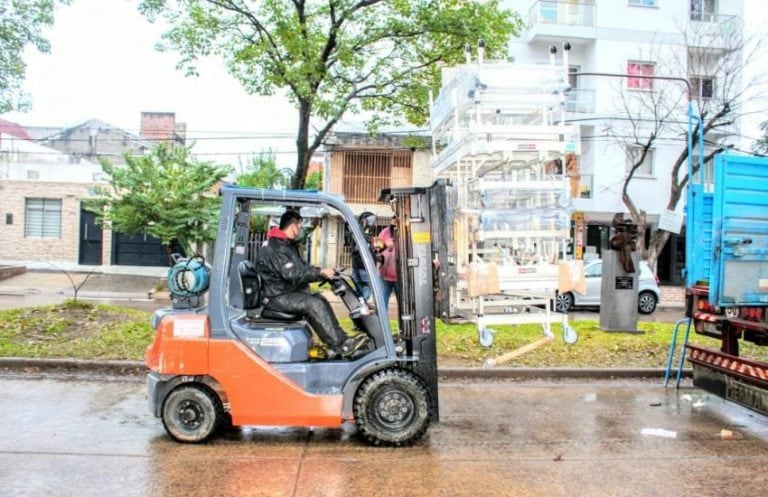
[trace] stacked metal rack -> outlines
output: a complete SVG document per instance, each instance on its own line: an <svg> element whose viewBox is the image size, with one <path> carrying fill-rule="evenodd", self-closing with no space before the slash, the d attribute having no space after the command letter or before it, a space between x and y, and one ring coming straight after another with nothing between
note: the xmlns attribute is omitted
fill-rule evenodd
<svg viewBox="0 0 768 497"><path fill-rule="evenodd" d="M446 231L450 233L449 258L454 264L440 270L449 272L451 314L476 322L481 345L492 345L494 331L489 326L495 324L541 323L547 338L553 337L549 324L562 320L568 339L576 339L564 316L551 311L559 282L570 232L571 205L569 171L577 164L579 152L579 128L565 124L565 102L567 89L567 64L530 65L502 62L483 62L482 57L476 62L445 70L441 92L431 104L430 126L435 148L431 165L433 179L447 178L449 185Z"/></svg>

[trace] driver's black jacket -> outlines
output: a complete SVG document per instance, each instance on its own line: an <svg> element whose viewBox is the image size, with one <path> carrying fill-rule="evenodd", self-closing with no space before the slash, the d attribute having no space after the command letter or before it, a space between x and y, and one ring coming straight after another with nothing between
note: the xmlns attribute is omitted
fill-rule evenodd
<svg viewBox="0 0 768 497"><path fill-rule="evenodd" d="M320 269L305 262L299 254L297 245L291 240L287 239L280 229L272 229L268 235L267 244L260 249L256 259L256 269L261 277L261 292L262 298L271 298L292 292L308 290L309 283L324 280Z"/></svg>

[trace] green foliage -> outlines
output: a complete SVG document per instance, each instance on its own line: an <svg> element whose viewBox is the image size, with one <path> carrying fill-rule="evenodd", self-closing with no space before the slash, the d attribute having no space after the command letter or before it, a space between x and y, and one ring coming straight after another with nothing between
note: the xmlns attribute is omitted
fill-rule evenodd
<svg viewBox="0 0 768 497"><path fill-rule="evenodd" d="M277 168L276 155L272 150L258 154L251 159L251 165L247 167L247 171L236 177L236 183L241 186L251 188L274 189L285 189L290 185L292 177L292 171L285 168Z"/></svg>
<svg viewBox="0 0 768 497"><path fill-rule="evenodd" d="M0 311L0 356L13 357L37 357L41 358L56 357L66 358L140 360L144 358L146 348L151 341L153 335L150 325L150 315L146 312L105 305L95 305L86 302L69 300L59 305Z"/></svg>
<svg viewBox="0 0 768 497"><path fill-rule="evenodd" d="M157 237L165 244L169 244L174 240L178 241L189 255L193 254L195 246L215 239L220 203L220 199L214 191L214 186L227 175L230 168L195 159L191 154L191 146L171 149L161 143L155 147L150 154L139 156L125 155L126 164L114 166L103 160L102 168L109 177L110 187L97 189L97 197L86 202L86 207L96 213L100 221L110 224L113 229L126 234L147 234Z"/></svg>
<svg viewBox="0 0 768 497"><path fill-rule="evenodd" d="M305 187L306 190L311 190L322 191L323 187L323 176L321 171L314 171L307 176Z"/></svg>
<svg viewBox="0 0 768 497"><path fill-rule="evenodd" d="M24 110L28 105L26 97L21 89L26 70L26 65L23 59L24 51L27 46L32 46L42 53L50 53L50 45L47 39L42 36L42 31L44 27L52 25L54 20L54 9L56 4L68 4L72 0L0 0L0 113L12 110Z"/></svg>
<svg viewBox="0 0 768 497"><path fill-rule="evenodd" d="M344 113L373 112L375 121L384 122L386 115L423 125L428 115L428 91L438 91L441 67L463 63L465 43L475 45L478 39L484 39L488 57L505 56L508 39L523 27L519 16L501 7L498 0L258 0L142 0L140 10L151 20L163 15L172 27L164 36L162 48L176 50L181 56L178 66L191 74L196 73L195 63L199 56L218 55L224 58L230 71L249 92L268 96L284 89L300 111L297 147L298 161L292 188L304 188L310 157ZM323 123L310 139L310 121L313 117Z"/></svg>

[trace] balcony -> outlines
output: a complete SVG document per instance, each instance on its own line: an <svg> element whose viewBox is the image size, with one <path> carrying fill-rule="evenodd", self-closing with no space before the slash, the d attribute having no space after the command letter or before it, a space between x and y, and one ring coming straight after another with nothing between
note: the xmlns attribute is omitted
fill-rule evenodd
<svg viewBox="0 0 768 497"><path fill-rule="evenodd" d="M589 199L593 198L593 174L581 174L578 176L571 179L572 185L571 194L573 198Z"/></svg>
<svg viewBox="0 0 768 497"><path fill-rule="evenodd" d="M728 48L729 45L734 45L736 38L741 38L741 17L734 15L726 15L695 11L691 11L690 14L688 41L689 46L695 46L713 48Z"/></svg>
<svg viewBox="0 0 768 497"><path fill-rule="evenodd" d="M566 37L572 42L595 40L595 5L593 0L566 1L546 0L539 0L529 9L527 38L527 42L542 41L557 41Z"/></svg>
<svg viewBox="0 0 768 497"><path fill-rule="evenodd" d="M566 109L568 113L580 113L587 114L594 113L595 107L595 90L571 89L568 93L566 103Z"/></svg>

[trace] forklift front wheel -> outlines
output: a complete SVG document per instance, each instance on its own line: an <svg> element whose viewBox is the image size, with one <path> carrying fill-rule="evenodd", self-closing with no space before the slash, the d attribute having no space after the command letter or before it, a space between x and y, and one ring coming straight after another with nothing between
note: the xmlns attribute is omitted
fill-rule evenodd
<svg viewBox="0 0 768 497"><path fill-rule="evenodd" d="M402 446L412 444L423 436L429 426L430 418L430 397L421 380L410 371L397 369L386 369L375 373L363 382L355 395L354 410L355 422L361 434L374 445Z"/></svg>
<svg viewBox="0 0 768 497"><path fill-rule="evenodd" d="M178 441L195 443L204 441L214 434L218 427L224 420L224 413L221 404L214 394L204 387L186 384L178 387L170 393L163 404L162 415L162 420L166 430L172 438Z"/></svg>

